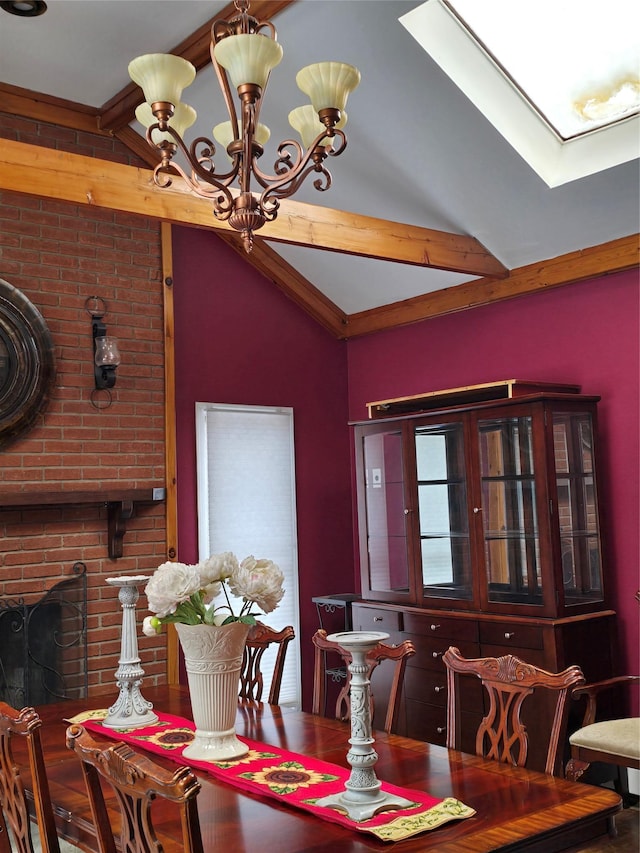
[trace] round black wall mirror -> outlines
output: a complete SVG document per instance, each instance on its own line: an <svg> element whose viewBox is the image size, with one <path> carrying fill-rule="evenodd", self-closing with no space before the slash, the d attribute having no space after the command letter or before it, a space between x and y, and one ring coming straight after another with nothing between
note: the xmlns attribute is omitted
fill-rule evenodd
<svg viewBox="0 0 640 853"><path fill-rule="evenodd" d="M48 403L50 393L55 381L55 362L53 344L47 324L38 310L23 293L4 280L0 278L0 447L6 446L10 441L26 432L34 423L35 419Z"/></svg>

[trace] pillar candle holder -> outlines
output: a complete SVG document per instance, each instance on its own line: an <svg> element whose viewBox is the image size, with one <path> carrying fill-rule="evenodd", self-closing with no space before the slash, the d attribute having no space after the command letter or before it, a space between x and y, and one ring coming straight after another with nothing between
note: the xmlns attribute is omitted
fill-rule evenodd
<svg viewBox="0 0 640 853"><path fill-rule="evenodd" d="M138 728L153 725L159 720L153 709L152 703L144 699L140 691L144 671L140 665L138 650L135 610L139 596L138 585L148 580L148 576L123 576L105 579L107 583L119 589L119 598L122 608L122 622L121 649L118 668L115 673L116 683L120 692L117 700L108 710L107 714L102 725L113 728Z"/></svg>
<svg viewBox="0 0 640 853"><path fill-rule="evenodd" d="M347 754L347 760L351 767L351 772L344 791L319 799L315 804L346 813L349 818L357 822L368 820L380 812L407 808L414 805L413 801L381 791L381 782L377 779L374 768L378 758L373 746L370 687L366 654L380 642L388 639L389 634L383 632L352 631L330 634L327 639L337 643L351 653L352 660L348 668L351 675L350 691L351 707L351 729L350 748Z"/></svg>

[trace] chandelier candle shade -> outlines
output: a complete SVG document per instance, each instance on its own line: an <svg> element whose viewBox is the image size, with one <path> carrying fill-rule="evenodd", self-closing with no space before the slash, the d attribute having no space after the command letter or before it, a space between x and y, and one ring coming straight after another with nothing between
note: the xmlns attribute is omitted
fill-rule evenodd
<svg viewBox="0 0 640 853"><path fill-rule="evenodd" d="M331 186L331 175L324 163L327 157L340 155L348 143L343 128L346 122L345 106L349 94L360 83L360 72L351 65L333 61L314 63L298 72L296 79L299 89L310 97L312 105L300 109L314 111L303 119L296 109L289 116L290 124L301 134L303 145L292 139L279 143L273 174L264 173L258 163L270 134L268 128L259 123L260 109L271 71L281 62L283 51L272 22L258 20L248 14L249 0L233 0L236 12L229 20L215 20L211 32L211 59L224 97L229 119L216 125L212 134L231 160L231 168L225 161L225 171L217 171L214 162L215 144L205 137L198 137L188 147L182 135L196 120L195 110L180 101L184 89L195 80L196 69L189 61L175 55L153 54L137 57L129 65L129 75L143 90L146 102L136 110L136 117L147 128L146 137L149 144L162 157L154 171L154 181L158 187L169 187L173 176L181 176L193 193L212 200L214 216L241 233L246 252L251 252L254 232L277 217L280 200L292 196L311 173L315 174L314 187L323 192ZM179 149L188 162L188 171L173 159ZM252 180L261 188L253 192Z"/></svg>

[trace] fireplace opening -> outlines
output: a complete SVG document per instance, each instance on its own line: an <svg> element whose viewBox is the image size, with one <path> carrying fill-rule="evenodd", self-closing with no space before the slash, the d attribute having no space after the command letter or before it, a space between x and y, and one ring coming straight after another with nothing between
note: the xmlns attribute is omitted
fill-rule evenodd
<svg viewBox="0 0 640 853"><path fill-rule="evenodd" d="M72 568L72 575L56 584L39 598L0 598L0 699L16 708L53 703L65 699L86 697L88 688L86 628L87 593L86 565L77 561Z"/></svg>

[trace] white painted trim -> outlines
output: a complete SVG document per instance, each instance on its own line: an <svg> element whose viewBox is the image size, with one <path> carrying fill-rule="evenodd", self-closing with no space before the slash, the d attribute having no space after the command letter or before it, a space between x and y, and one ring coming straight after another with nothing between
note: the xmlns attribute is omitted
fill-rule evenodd
<svg viewBox="0 0 640 853"><path fill-rule="evenodd" d="M633 116L614 125L597 129L574 139L563 141L544 120L442 0L428 0L400 18L400 22L434 60L543 180L551 188L640 157L640 116Z"/></svg>

